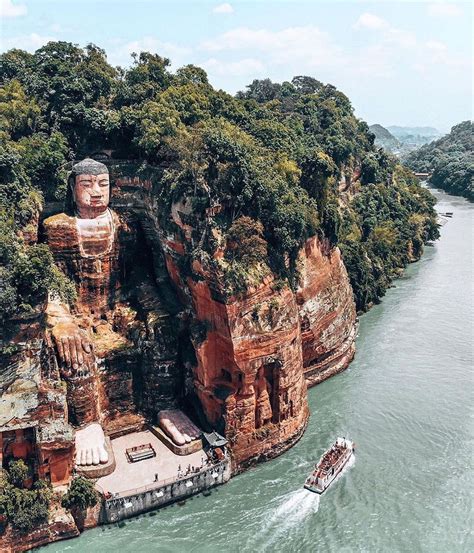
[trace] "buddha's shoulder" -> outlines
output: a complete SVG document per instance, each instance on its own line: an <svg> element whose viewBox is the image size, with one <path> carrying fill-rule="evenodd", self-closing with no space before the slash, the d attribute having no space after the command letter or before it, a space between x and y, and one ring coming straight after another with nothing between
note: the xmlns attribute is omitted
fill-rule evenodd
<svg viewBox="0 0 474 553"><path fill-rule="evenodd" d="M125 218L121 215L115 211L111 209L109 209L109 212L111 216L114 223L114 224L118 225L122 225L126 224Z"/></svg>
<svg viewBox="0 0 474 553"><path fill-rule="evenodd" d="M68 215L65 213L59 213L51 216L44 220L43 224L46 230L67 227L71 227L75 225L75 217Z"/></svg>
<svg viewBox="0 0 474 553"><path fill-rule="evenodd" d="M44 220L43 225L45 237L49 244L53 247L57 246L59 247L64 243L74 241L76 241L77 235L77 229L75 221L75 217L68 215L65 213L59 213Z"/></svg>

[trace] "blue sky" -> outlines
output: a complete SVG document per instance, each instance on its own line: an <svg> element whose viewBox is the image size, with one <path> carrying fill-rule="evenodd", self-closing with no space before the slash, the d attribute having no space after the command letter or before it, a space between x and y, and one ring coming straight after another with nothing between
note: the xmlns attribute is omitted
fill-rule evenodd
<svg viewBox="0 0 474 553"><path fill-rule="evenodd" d="M254 79L268 77L276 81L288 80L295 75L305 74L333 84L349 96L358 116L369 122L387 125L430 125L446 131L454 124L472 117L472 5L468 2L354 1L293 1L257 0L224 2L201 0L1 0L1 51L14 47L33 51L49 40L67 40L83 46L91 42L105 49L110 63L117 65L130 65L130 52L151 51L170 58L174 69L190 62L205 68L213 85L232 93L243 88Z"/></svg>

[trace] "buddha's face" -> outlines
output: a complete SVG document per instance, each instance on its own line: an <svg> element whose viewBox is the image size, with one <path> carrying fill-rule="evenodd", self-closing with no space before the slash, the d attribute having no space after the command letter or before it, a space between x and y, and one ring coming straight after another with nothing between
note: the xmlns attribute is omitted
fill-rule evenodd
<svg viewBox="0 0 474 553"><path fill-rule="evenodd" d="M76 206L77 212L80 218L93 218L104 212L107 208L109 203L110 195L109 175L106 173L95 175L84 174L76 176L74 190L74 199Z"/></svg>

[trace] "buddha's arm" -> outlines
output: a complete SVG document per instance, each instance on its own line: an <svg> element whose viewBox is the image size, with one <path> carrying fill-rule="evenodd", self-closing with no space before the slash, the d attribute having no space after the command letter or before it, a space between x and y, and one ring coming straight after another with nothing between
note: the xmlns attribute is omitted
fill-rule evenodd
<svg viewBox="0 0 474 553"><path fill-rule="evenodd" d="M86 332L80 328L77 322L67 306L56 299L50 299L46 308L47 322L56 347L59 359L63 367L64 376L72 376L75 371L79 369L89 368L94 359L93 349L93 345L92 341Z"/></svg>

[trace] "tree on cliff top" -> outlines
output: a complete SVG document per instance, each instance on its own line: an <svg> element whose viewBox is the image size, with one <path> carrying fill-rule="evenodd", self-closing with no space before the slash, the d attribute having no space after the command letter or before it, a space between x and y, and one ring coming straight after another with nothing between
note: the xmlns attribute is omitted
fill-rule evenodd
<svg viewBox="0 0 474 553"><path fill-rule="evenodd" d="M260 222L256 221L249 217L243 216L233 222L229 230L227 241L227 251L230 255L231 259L241 261L242 263L249 264L267 261L267 246L266 242L263 238L263 233L264 227Z"/></svg>

